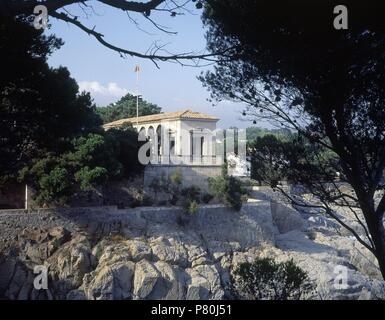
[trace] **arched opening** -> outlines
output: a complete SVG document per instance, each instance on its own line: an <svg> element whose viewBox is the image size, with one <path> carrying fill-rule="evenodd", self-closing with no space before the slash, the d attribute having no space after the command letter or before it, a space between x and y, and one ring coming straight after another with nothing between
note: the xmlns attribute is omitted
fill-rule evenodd
<svg viewBox="0 0 385 320"><path fill-rule="evenodd" d="M155 131L153 126L150 126L147 131L147 136L149 140L153 140L155 137Z"/></svg>
<svg viewBox="0 0 385 320"><path fill-rule="evenodd" d="M147 131L147 136L149 141L151 145L151 156L150 154L151 159L151 163L154 163L155 157L155 146L156 142L155 135L155 131L153 126L150 126Z"/></svg>
<svg viewBox="0 0 385 320"><path fill-rule="evenodd" d="M157 142L156 151L156 158L158 163L162 162L161 161L162 153L162 145L161 132L162 130L161 125L158 125L156 131Z"/></svg>
<svg viewBox="0 0 385 320"><path fill-rule="evenodd" d="M138 135L139 137L139 141L145 141L147 139L145 127L142 127L139 131Z"/></svg>

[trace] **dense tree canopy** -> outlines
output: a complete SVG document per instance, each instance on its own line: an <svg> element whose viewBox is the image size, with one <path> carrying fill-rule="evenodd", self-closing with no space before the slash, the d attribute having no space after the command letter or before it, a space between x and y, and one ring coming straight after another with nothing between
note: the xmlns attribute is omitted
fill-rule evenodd
<svg viewBox="0 0 385 320"><path fill-rule="evenodd" d="M46 37L23 20L15 21L7 17L0 17L0 48L1 56L0 63L2 71L0 75L0 130L1 134L0 147L2 154L0 161L0 170L2 178L6 177L7 173L11 176L38 154L43 149L58 151L65 147L67 138L81 134L85 132L99 130L100 120L96 114L89 93L78 93L78 87L76 81L70 77L68 70L62 67L56 69L50 68L46 62L47 56L61 45L61 41L52 36Z"/></svg>
<svg viewBox="0 0 385 320"><path fill-rule="evenodd" d="M248 144L247 148L251 163L251 178L257 180L260 184L267 183L273 187L276 188L279 183L284 180L290 183L305 185L310 181L328 182L337 178L341 170L340 163L336 154L327 148L313 144L306 140L294 134L287 136L267 134L258 137L254 140L248 140Z"/></svg>
<svg viewBox="0 0 385 320"><path fill-rule="evenodd" d="M385 41L383 4L378 1L359 2L353 1L348 3L349 22L347 30L336 30L333 26L333 8L339 3L335 1L289 1L247 0L243 1L229 0L209 0L205 10L204 21L208 29L207 36L208 46L212 51L230 49L233 59L221 58L213 70L202 76L202 80L211 89L213 99L225 99L244 102L247 106L244 114L252 120L268 120L271 124L297 131L299 137L318 147L329 149L338 156L343 175L342 180L354 189L353 195L346 193L324 172L324 179L312 174L310 165L299 172L298 180L319 198L319 202L313 205L321 207L351 231L361 243L377 257L382 273L385 278L385 233L383 222L385 207L385 196L375 202L375 192L383 192L383 177L385 165L385 88ZM357 207L363 211L364 219L356 218L365 231L361 236L334 215L331 205L345 206L351 209ZM297 198L290 197L291 201L303 206L308 205ZM325 189L325 180L331 184Z"/></svg>
<svg viewBox="0 0 385 320"><path fill-rule="evenodd" d="M282 171L278 169L281 161L285 159L286 141L282 140L271 134L266 134L268 135L259 136L253 140L248 141L247 147L251 165L251 178L257 180L261 184L267 181L271 184L276 184L285 178Z"/></svg>
<svg viewBox="0 0 385 320"><path fill-rule="evenodd" d="M103 123L106 123L121 119L133 117L137 116L137 107L136 109L137 101L137 97L129 93L116 102L105 107L101 107L97 108L97 112L102 119ZM139 104L138 112L139 116L149 115L159 113L161 112L161 108L154 104L148 102L144 100L140 99Z"/></svg>
<svg viewBox="0 0 385 320"><path fill-rule="evenodd" d="M35 200L38 205L56 203L63 204L75 194L80 191L89 191L110 181L120 179L125 177L129 177L134 173L139 173L142 167L137 160L137 151L142 144L137 140L137 131L130 127L122 127L124 128L110 130L105 133L90 133L75 138L71 140L66 150L61 153L49 152L43 156L33 159L31 163L23 168L19 173L19 180L27 182L35 190L36 194Z"/></svg>
<svg viewBox="0 0 385 320"><path fill-rule="evenodd" d="M38 204L49 204L58 200L62 202L79 190L89 190L110 180L129 176L140 171L140 166L137 159L138 150L141 144L138 140L136 131L130 126L105 132L101 127L102 122L88 93L79 93L76 81L70 77L68 70L63 67L56 69L48 67L47 57L53 50L60 47L61 41L52 36L46 37L23 19L12 19L3 16L0 20L0 46L1 58L0 93L0 148L2 156L0 158L0 187L10 183L21 182L29 184L36 192L36 200Z"/></svg>

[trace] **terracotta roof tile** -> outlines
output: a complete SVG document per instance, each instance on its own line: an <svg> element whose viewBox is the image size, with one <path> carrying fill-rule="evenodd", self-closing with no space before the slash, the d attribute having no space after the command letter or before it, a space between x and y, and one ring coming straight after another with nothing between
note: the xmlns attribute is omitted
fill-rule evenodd
<svg viewBox="0 0 385 320"><path fill-rule="evenodd" d="M194 112L188 109L186 110L171 112L165 112L157 114L149 115L145 116L141 116L137 118L135 117L117 120L103 125L103 129L107 129L120 126L126 123L130 123L135 125L137 123L145 123L159 121L163 120L184 119L197 119L201 120L216 121L220 119L200 112Z"/></svg>

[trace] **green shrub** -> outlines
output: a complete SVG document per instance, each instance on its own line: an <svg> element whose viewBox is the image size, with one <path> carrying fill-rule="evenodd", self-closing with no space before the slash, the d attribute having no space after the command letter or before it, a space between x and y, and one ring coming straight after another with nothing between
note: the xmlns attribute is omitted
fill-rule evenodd
<svg viewBox="0 0 385 320"><path fill-rule="evenodd" d="M52 201L53 199L57 199L60 203L65 201L69 195L71 190L71 186L68 180L68 172L65 168L58 166L54 167L49 173L45 173L40 176L38 180L38 184L40 192L37 196L35 200L38 204Z"/></svg>
<svg viewBox="0 0 385 320"><path fill-rule="evenodd" d="M148 195L143 192L137 192L133 194L131 194L131 196L132 198L130 202L130 207L135 208L133 207L147 206L151 206L153 203L152 199Z"/></svg>
<svg viewBox="0 0 385 320"><path fill-rule="evenodd" d="M208 182L209 192L226 205L238 211L241 209L244 197L247 193L245 189L240 181L234 177L228 175L227 171L226 164L222 168L222 175L218 177L209 177Z"/></svg>
<svg viewBox="0 0 385 320"><path fill-rule="evenodd" d="M240 299L255 300L297 300L306 297L313 292L314 286L310 281L306 273L302 269L295 265L292 260L281 263L276 262L270 258L260 258L251 263L242 263L236 268L231 277L230 289L234 297Z"/></svg>
<svg viewBox="0 0 385 320"><path fill-rule="evenodd" d="M169 179L170 183L175 185L180 186L182 183L183 178L182 174L179 169L177 169L169 175Z"/></svg>
<svg viewBox="0 0 385 320"><path fill-rule="evenodd" d="M179 169L177 169L169 175L166 188L167 192L168 190L169 197L169 201L172 205L176 205L180 197L180 191L182 183L183 177Z"/></svg>
<svg viewBox="0 0 385 320"><path fill-rule="evenodd" d="M200 188L196 186L188 186L190 187L183 188L181 192L181 193L184 197L182 201L182 206L183 208L185 213L192 214L196 213L199 207L200 197Z"/></svg>
<svg viewBox="0 0 385 320"><path fill-rule="evenodd" d="M136 153L137 147L137 143L132 134L131 130L115 130L114 136L110 133L97 134L91 133L67 141L68 146L66 150L59 154L51 152L41 154L34 159L29 166L24 167L19 173L18 182L28 183L35 191L34 200L37 205L56 203L63 204L74 195L82 192L89 191L100 186L106 185L107 182L120 179L124 176L138 172L131 164L126 157L120 153L128 152ZM129 147L123 152L120 143L120 138L126 143L132 140L133 146Z"/></svg>
<svg viewBox="0 0 385 320"><path fill-rule="evenodd" d="M149 186L156 198L158 193L162 192L166 193L168 197L168 201L158 201L158 205L167 205L167 202L175 206L179 201L184 209L184 212L192 214L198 210L199 204L202 198L200 188L196 186L192 186L181 188L183 179L181 172L177 168L174 172L167 176L162 172L159 178L154 178L151 182ZM212 196L208 195L205 199L211 200Z"/></svg>
<svg viewBox="0 0 385 320"><path fill-rule="evenodd" d="M100 167L90 168L87 166L85 166L75 173L75 179L80 185L80 189L84 191L91 190L92 188L95 184L100 185L104 184L107 181L108 177L108 171L106 168Z"/></svg>
<svg viewBox="0 0 385 320"><path fill-rule="evenodd" d="M199 209L199 205L197 201L196 200L188 199L188 200L184 202L183 209L184 207L184 212L189 214L191 215L195 214L198 210Z"/></svg>
<svg viewBox="0 0 385 320"><path fill-rule="evenodd" d="M167 177L163 171L159 178L154 178L151 182L149 186L154 194L155 198L157 198L158 193L162 192L166 193L169 199L168 200L172 205L176 205L179 200L180 196L180 191L182 183L183 177L179 169L177 169Z"/></svg>

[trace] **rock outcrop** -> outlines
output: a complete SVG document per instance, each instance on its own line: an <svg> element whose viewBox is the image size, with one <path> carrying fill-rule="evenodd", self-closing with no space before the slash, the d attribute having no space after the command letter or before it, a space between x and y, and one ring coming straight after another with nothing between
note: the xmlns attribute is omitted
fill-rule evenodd
<svg viewBox="0 0 385 320"><path fill-rule="evenodd" d="M245 205L240 212L214 206L198 211L194 216L186 216L180 211L154 210L144 215L139 209L124 217L114 215L98 220L83 220L76 232L57 227L25 230L16 238L3 244L0 248L0 297L10 299L220 299L231 298L228 286L232 270L240 263L269 255L279 261L291 259L307 272L317 288L314 299L372 299L385 298L385 285L381 278L374 258L350 237L342 236L338 226L329 218L322 216L304 216L284 206L265 201L254 204ZM35 276L33 270L35 265L45 265L49 271L49 284L47 290L35 290L33 284ZM340 290L335 286L336 266L346 266L348 277L348 287Z"/></svg>

